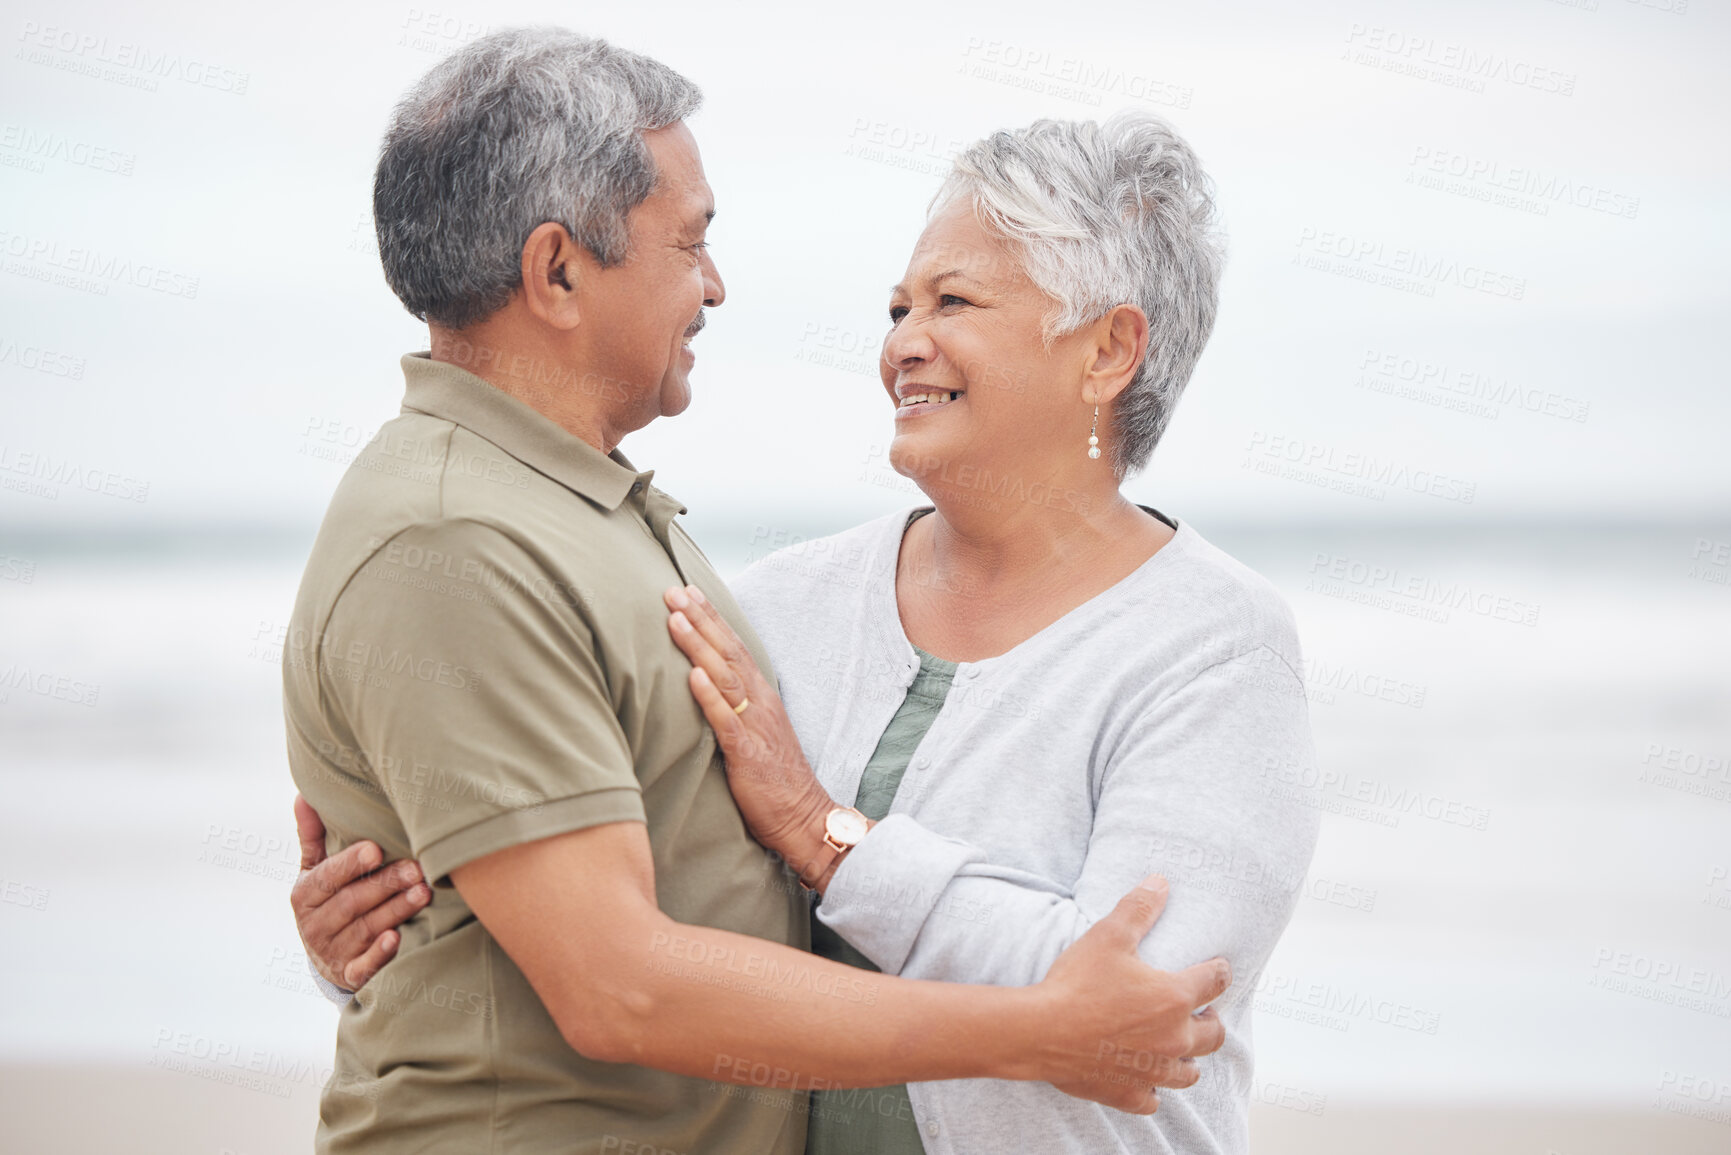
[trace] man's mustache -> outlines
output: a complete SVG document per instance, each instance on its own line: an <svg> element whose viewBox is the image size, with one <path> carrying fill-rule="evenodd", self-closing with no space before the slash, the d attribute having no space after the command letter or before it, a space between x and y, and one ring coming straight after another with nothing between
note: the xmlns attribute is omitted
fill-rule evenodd
<svg viewBox="0 0 1731 1155"><path fill-rule="evenodd" d="M684 337L688 340L696 336L707 324L706 312L701 309L684 333Z"/></svg>

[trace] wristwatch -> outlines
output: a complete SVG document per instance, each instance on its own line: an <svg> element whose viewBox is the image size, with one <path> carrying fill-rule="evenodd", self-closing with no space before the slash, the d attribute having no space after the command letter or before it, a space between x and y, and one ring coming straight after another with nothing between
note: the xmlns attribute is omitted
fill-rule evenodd
<svg viewBox="0 0 1731 1155"><path fill-rule="evenodd" d="M867 817L855 808L837 806L827 813L824 823L823 847L816 857L806 863L796 877L801 887L808 891L814 891L817 883L841 854L851 849L863 839L869 829Z"/></svg>

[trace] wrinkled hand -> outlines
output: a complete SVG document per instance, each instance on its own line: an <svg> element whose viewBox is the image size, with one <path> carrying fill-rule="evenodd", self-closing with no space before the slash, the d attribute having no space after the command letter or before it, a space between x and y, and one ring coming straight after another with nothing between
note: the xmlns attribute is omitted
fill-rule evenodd
<svg viewBox="0 0 1731 1155"><path fill-rule="evenodd" d="M401 938L395 928L431 901L431 889L423 882L419 865L414 860L400 860L379 871L383 851L372 841L359 841L327 859L325 852L325 829L321 818L305 799L297 795L294 810L301 851L301 875L289 894L297 930L313 964L327 981L352 992L363 985L394 956Z"/></svg>
<svg viewBox="0 0 1731 1155"><path fill-rule="evenodd" d="M1158 1107L1158 1087L1186 1088L1200 1078L1196 1057L1216 1052L1225 1042L1224 1028L1211 1006L1231 985L1231 969L1224 959L1214 959L1177 972L1156 971L1138 959L1137 947L1163 911L1167 896L1166 881L1154 875L1126 895L1114 909L1060 955L1041 984L1058 1002L1057 1021L1073 1024L1075 1034L1049 1057L1060 1072L1049 1079L1065 1093L1135 1114L1153 1114Z"/></svg>
<svg viewBox="0 0 1731 1155"><path fill-rule="evenodd" d="M730 789L750 832L762 844L798 865L834 802L818 783L803 753L782 702L739 637L695 586L669 589L663 597L670 610L669 629L675 643L693 664L689 686L715 733L724 755ZM742 702L749 702L742 714L734 709Z"/></svg>

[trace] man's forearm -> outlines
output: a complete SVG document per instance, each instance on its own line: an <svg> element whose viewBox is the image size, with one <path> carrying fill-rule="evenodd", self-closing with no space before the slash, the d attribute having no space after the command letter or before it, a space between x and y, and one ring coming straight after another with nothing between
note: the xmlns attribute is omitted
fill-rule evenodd
<svg viewBox="0 0 1731 1155"><path fill-rule="evenodd" d="M636 979L607 1012L610 1059L724 1081L800 1088L875 1086L901 1082L976 1077L1039 1079L1044 1073L1037 1050L1044 1001L1034 989L932 983L891 978L749 936L677 923L657 914L629 933L616 961L619 975Z"/></svg>
<svg viewBox="0 0 1731 1155"><path fill-rule="evenodd" d="M1074 1054L1056 1054L1077 1024L1060 1020L1046 991L902 980L823 959L785 945L733 932L676 923L657 907L649 843L641 823L612 823L508 849L451 871L453 880L475 913L526 975L572 1047L591 1058L642 1065L689 1075L762 1084L763 1064L778 1074L776 1085L863 1086L959 1077L1050 1079L1074 1070ZM581 889L566 884L572 877L589 880ZM1100 1022L1101 1035L1117 1025Z"/></svg>

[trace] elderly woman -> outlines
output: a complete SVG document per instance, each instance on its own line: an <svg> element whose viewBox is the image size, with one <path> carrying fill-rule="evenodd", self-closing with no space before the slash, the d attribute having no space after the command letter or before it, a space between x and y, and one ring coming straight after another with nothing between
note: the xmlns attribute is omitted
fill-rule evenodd
<svg viewBox="0 0 1731 1155"><path fill-rule="evenodd" d="M896 426L889 459L931 502L766 558L741 575L733 589L773 660L781 694L694 587L667 592L672 638L694 663L690 685L726 752L732 792L753 834L815 892L813 948L828 957L914 979L1029 985L1150 870L1171 879L1167 910L1139 951L1148 964L1171 971L1220 954L1232 963L1238 992L1219 1008L1227 1039L1193 1088L1163 1096L1156 1116L1127 1115L1040 1084L980 1079L813 1094L807 1147L810 1153L1244 1152L1251 1068L1250 991L1289 918L1315 843L1316 812L1278 784L1312 757L1293 616L1273 587L1181 522L1124 498L1120 484L1148 462L1213 327L1221 262L1208 182L1189 146L1154 116L1122 114L1106 123L1044 121L982 140L958 157L891 299L881 378Z"/></svg>

